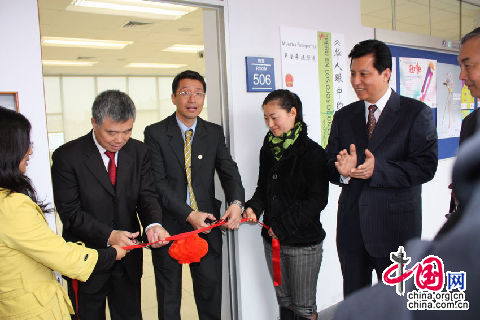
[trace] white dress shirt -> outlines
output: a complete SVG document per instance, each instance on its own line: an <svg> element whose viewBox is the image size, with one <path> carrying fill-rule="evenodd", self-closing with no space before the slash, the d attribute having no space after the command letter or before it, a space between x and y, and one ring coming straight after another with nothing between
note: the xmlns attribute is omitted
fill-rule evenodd
<svg viewBox="0 0 480 320"><path fill-rule="evenodd" d="M374 112L374 116L377 123L384 108L385 108L386 104L390 98L392 91L392 90L389 86L385 93L377 102L373 103L367 102L369 101L364 101L365 105L365 115L366 123L368 123L368 117L369 111L368 107L371 105L376 105L378 109ZM348 184L351 178L350 176L344 176L340 175L340 182L343 184Z"/></svg>

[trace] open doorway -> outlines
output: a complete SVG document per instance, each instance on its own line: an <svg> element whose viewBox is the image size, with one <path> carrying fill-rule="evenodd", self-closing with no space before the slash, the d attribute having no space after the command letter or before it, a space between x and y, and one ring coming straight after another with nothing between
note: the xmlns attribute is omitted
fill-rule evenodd
<svg viewBox="0 0 480 320"><path fill-rule="evenodd" d="M42 49L42 58L50 155L58 146L84 135L90 130L91 106L96 95L107 89L117 89L127 93L135 103L137 111L132 137L142 141L144 128L171 115L176 110L170 99L172 78L179 72L189 69L197 71L205 76L209 88L203 111L200 116L204 119L224 125L225 98L222 73L220 31L221 19L218 8L205 6L167 3L159 1L123 0L74 1L70 0L38 0ZM142 310L144 319L157 319L157 306L153 268L149 251L144 249L144 274L142 280ZM188 267L184 267L181 319L198 319ZM222 319L230 319L230 289L228 261L225 253ZM57 230L61 229L61 222L57 219ZM217 182L217 191L222 189ZM217 199L223 199L223 195L218 195Z"/></svg>

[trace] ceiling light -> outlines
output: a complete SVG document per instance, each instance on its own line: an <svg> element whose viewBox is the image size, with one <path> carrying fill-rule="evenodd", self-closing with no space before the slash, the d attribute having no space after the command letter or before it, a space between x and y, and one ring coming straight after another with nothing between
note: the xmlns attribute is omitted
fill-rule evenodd
<svg viewBox="0 0 480 320"><path fill-rule="evenodd" d="M133 41L127 41L105 40L101 40L78 38L74 38L52 37L42 37L42 45L47 46L73 47L80 47L102 49L122 49L128 45L133 44Z"/></svg>
<svg viewBox="0 0 480 320"><path fill-rule="evenodd" d="M163 51L182 52L191 53L195 53L204 50L204 46L202 45L189 45L175 44L163 50Z"/></svg>
<svg viewBox="0 0 480 320"><path fill-rule="evenodd" d="M94 13L116 15L127 15L147 18L162 19L175 20L197 9L198 8L193 7L164 3L140 0L74 0L67 8L67 10Z"/></svg>
<svg viewBox="0 0 480 320"><path fill-rule="evenodd" d="M97 61L92 61L88 62L84 61L62 60L42 60L42 64L44 65L53 66L92 66L97 63L99 62Z"/></svg>
<svg viewBox="0 0 480 320"><path fill-rule="evenodd" d="M171 64L153 63L130 63L126 65L125 66L125 67L136 68L158 68L162 69L173 68L178 68L188 66L185 64Z"/></svg>

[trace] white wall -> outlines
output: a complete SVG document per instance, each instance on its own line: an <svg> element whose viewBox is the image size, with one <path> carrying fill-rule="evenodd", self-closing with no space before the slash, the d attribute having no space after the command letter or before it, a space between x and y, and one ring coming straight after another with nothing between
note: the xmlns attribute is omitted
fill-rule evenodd
<svg viewBox="0 0 480 320"><path fill-rule="evenodd" d="M0 53L0 91L18 91L20 112L28 118L32 125L31 140L34 144L34 153L29 163L27 174L32 180L38 194L39 199L43 200L53 205L53 201L48 148L42 73L40 39L37 0L19 0L15 1L0 1L0 38L2 42ZM46 216L51 226L54 227L54 215L50 214Z"/></svg>
<svg viewBox="0 0 480 320"><path fill-rule="evenodd" d="M245 56L258 56L273 57L275 61L276 84L281 84L280 27L283 25L345 34L345 49L349 51L354 44L364 39L373 38L373 29L360 26L360 0L347 0L329 1L307 0L293 2L286 0L229 0L227 8L228 19L227 40L229 74L230 110L230 125L233 153L238 164L245 188L247 200L252 195L256 186L258 171L258 156L260 147L267 130L264 124L261 104L267 93L246 93ZM275 318L278 312L272 283L266 267L259 226L241 226L238 235L238 271L240 319L270 320ZM327 237L324 244L324 258L320 272L317 300L318 308L321 309L340 300L342 296L341 288L342 280L335 244L337 199L339 194L339 188L332 186L330 191L329 204L322 214L322 222L327 233Z"/></svg>
<svg viewBox="0 0 480 320"><path fill-rule="evenodd" d="M253 195L258 175L258 154L264 136L267 131L263 121L261 105L266 93L246 93L245 56L258 56L273 57L275 61L275 71L277 87L281 82L280 27L283 25L345 34L345 49L348 53L355 43L373 37L373 29L362 27L360 13L360 0L347 0L329 1L307 0L294 2L283 0L229 0L227 4L227 57L230 103L230 129L233 155L239 166L248 199ZM259 226L242 226L238 233L238 274L240 319L271 320L277 315L277 306L272 283L266 266ZM322 213L321 220L327 235L324 245L324 256L318 282L317 305L319 310L342 300L342 278L335 245L337 204L340 188L330 184L329 204ZM450 171L454 159L440 160L438 172L433 181L425 185L423 191L424 228L423 236L430 239L443 222L443 215L448 211Z"/></svg>

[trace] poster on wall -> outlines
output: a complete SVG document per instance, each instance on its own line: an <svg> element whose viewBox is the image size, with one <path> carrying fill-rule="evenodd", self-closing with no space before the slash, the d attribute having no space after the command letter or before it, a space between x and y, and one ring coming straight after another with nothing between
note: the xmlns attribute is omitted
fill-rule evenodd
<svg viewBox="0 0 480 320"><path fill-rule="evenodd" d="M468 87L462 79L461 101L462 119L463 119L474 110L475 106L475 100L470 91Z"/></svg>
<svg viewBox="0 0 480 320"><path fill-rule="evenodd" d="M345 87L349 82L349 70L344 49L344 39L343 35L306 29L287 27L281 26L282 87L297 93L302 101L304 119L309 127L309 135L323 146L327 144L332 119L335 111L345 105Z"/></svg>
<svg viewBox="0 0 480 320"><path fill-rule="evenodd" d="M429 59L400 57L399 61L400 81L400 94L409 97L422 101L432 108L436 108L436 101L437 87L436 83L437 73L436 66L438 61Z"/></svg>
<svg viewBox="0 0 480 320"><path fill-rule="evenodd" d="M396 78L397 73L396 66L397 65L396 61L396 57L392 57L392 64L391 75L389 81L389 85L396 93L397 89L397 85Z"/></svg>
<svg viewBox="0 0 480 320"><path fill-rule="evenodd" d="M441 63L437 63L437 127L438 137L441 139L459 136L461 127L461 103L462 81L458 79L458 75L460 72L460 67L456 65Z"/></svg>
<svg viewBox="0 0 480 320"><path fill-rule="evenodd" d="M439 159L455 157L458 149L461 124L460 119L471 112L477 106L475 100L470 95L468 88L462 87L463 83L457 80L460 71L457 59L458 55L454 53L444 53L436 51L418 49L400 46L389 45L393 57L397 58L397 71L396 78L398 93L421 100L423 96L425 103L432 107L432 114L437 125L438 137L438 155ZM434 80L436 89L435 95L429 91L433 89ZM419 71L417 77L411 75L411 71ZM430 101L436 96L435 100Z"/></svg>

